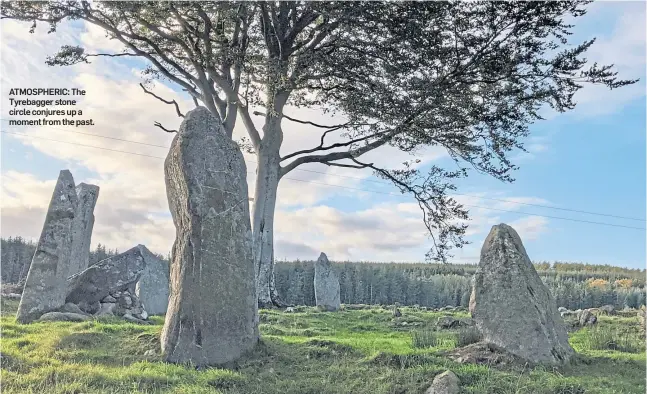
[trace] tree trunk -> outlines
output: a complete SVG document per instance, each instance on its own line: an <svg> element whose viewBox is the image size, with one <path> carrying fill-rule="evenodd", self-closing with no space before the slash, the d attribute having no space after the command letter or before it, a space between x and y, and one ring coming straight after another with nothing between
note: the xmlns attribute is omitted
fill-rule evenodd
<svg viewBox="0 0 647 394"><path fill-rule="evenodd" d="M266 123L265 130L265 136L257 153L258 160L252 224L254 244L254 258L257 275L257 287L259 307L264 308L275 306L280 307L285 306L278 296L274 283L273 238L274 216L275 211L278 185L280 177L280 161L279 150L282 138L278 121ZM279 130L268 130L277 126Z"/></svg>

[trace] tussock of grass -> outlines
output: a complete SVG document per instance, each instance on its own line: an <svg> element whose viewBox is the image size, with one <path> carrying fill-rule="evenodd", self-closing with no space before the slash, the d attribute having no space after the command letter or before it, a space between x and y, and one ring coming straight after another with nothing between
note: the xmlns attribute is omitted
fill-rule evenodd
<svg viewBox="0 0 647 394"><path fill-rule="evenodd" d="M628 332L609 326L597 326L589 329L589 333L584 342L585 346L592 350L611 350L629 353L637 353L644 350L644 342L642 345L637 337Z"/></svg>
<svg viewBox="0 0 647 394"><path fill-rule="evenodd" d="M481 335L479 331L474 327L466 327L461 329L457 332L456 339L456 346L459 347L467 346L468 345L479 342L481 339Z"/></svg>
<svg viewBox="0 0 647 394"><path fill-rule="evenodd" d="M3 303L2 324L1 374L3 394L24 393L82 394L184 393L188 394L215 393L289 394L350 393L364 394L423 393L429 386L435 375L447 369L454 371L461 381L463 393L602 394L645 393L645 364L644 339L641 343L636 319L601 316L599 327L639 340L639 353L627 353L628 347L596 350L588 344L596 339L595 329L583 329L571 334L571 343L582 356L579 362L558 371L539 368L531 370L495 370L482 365L458 364L440 355L443 350L472 341L475 334L467 329L434 331L429 329L441 314L402 306L402 321L419 322L419 326L395 325L389 308L364 306L355 309L348 305L342 312L320 313L309 307L300 308L297 314L274 310L261 311L261 331L263 338L254 351L228 368L209 368L197 370L189 365L174 365L161 362L159 337L164 318L155 317L155 325L145 326L127 323L119 318L77 323L65 322L18 325L13 316L17 303ZM452 314L456 318L466 317L464 311ZM154 356L143 356L147 350L154 350Z"/></svg>

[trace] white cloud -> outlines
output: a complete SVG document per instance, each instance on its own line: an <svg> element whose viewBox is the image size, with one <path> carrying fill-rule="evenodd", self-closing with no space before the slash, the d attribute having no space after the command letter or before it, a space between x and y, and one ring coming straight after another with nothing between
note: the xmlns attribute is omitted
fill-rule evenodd
<svg viewBox="0 0 647 394"><path fill-rule="evenodd" d="M121 139L163 146L169 146L172 136L152 126L157 120L169 128L177 128L180 121L173 108L143 93L138 86L137 70L111 59L94 59L93 63L64 68L47 67L44 58L62 44L73 44L78 36L81 43L93 50L118 50L114 40L107 40L98 29L76 30L62 25L57 34L47 35L40 28L34 36L27 33L28 25L3 20L2 71L2 93L6 98L8 87L77 87L87 90L87 95L79 99L78 107L84 111L83 117L94 119L96 126L83 128L63 127L66 131L43 127L22 128L16 131L31 137L14 137L45 155L63 160L72 170L83 169L93 172L92 179L75 179L77 183L84 182L99 185L100 193L95 212L94 245L100 243L123 250L141 242L158 253L167 253L171 248L175 231L169 216L164 183L163 160L156 158L113 152L117 150L164 158L167 149L126 142ZM276 257L316 257L317 251L326 251L335 259L420 260L430 245L417 205L410 203L374 203L374 194L344 188L378 189L364 184L372 173L312 164L301 169L318 172L294 171L286 177L307 181L307 183L284 178L280 186L276 226ZM2 175L2 236L20 235L38 239L55 180L42 180L33 174L6 170ZM320 144L320 129L285 120L283 154ZM472 218L468 236L478 238L499 220L499 213L479 208L470 210ZM367 155L366 159L388 168L395 167L412 157L393 148L386 148ZM313 110L291 110L291 116L323 124L337 124L345 120ZM350 212L324 205L324 200L332 196L360 200L366 208ZM194 105L163 84L157 84L153 90L162 97L176 99L185 113ZM418 154L422 166L447 155L443 149L429 149ZM472 197L459 197L459 201L481 206L517 208ZM248 159L248 182L253 196L255 163ZM532 229L536 235L540 226L529 219L519 225ZM54 142L40 138L54 139L103 148L107 150ZM238 122L235 135L243 135L242 123ZM528 197L515 197L520 201L544 201ZM73 132L89 133L111 138L99 138ZM263 119L254 117L259 128Z"/></svg>

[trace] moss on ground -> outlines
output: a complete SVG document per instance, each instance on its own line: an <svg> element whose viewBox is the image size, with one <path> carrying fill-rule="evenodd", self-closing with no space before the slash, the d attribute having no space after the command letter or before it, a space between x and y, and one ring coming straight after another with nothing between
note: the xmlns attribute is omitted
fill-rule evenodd
<svg viewBox="0 0 647 394"><path fill-rule="evenodd" d="M268 393L294 394L347 393L423 393L437 373L449 368L460 377L463 393L491 393L576 394L583 393L616 394L645 393L645 342L639 333L637 318L609 316L601 317L598 328L572 332L569 339L579 355L576 364L560 370L538 368L527 370L518 368L503 370L480 365L460 365L441 356L440 352L456 344L451 340L458 330L441 330L434 323L444 314L402 307L403 317L394 320L389 309L380 307L330 313L320 312L313 308L301 307L297 313L268 310L261 311L262 341L254 352L228 369L210 368L200 370L187 366L166 364L160 361L159 340L163 319L155 316L155 326L136 325L115 319L77 323L67 322L18 325L13 318L18 302L3 300L0 325L2 337L2 393L8 393ZM422 330L435 332L445 340L414 348L412 338ZM608 339L628 345L623 347L606 346ZM452 314L458 319L468 316L464 311Z"/></svg>

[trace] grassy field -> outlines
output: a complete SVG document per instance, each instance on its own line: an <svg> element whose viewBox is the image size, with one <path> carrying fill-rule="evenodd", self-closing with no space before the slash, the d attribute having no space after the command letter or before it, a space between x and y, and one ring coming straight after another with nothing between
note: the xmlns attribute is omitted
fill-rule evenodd
<svg viewBox="0 0 647 394"><path fill-rule="evenodd" d="M639 333L638 319L634 316L601 317L597 328L573 331L569 340L580 356L575 364L561 370L512 368L500 369L477 365L461 365L442 357L441 352L455 347L457 335L454 331L436 328L436 321L442 314L404 307L402 318L393 319L389 310L379 307L330 313L319 312L313 308L298 308L299 312L261 311L262 341L254 353L227 369L208 368L203 370L160 362L158 337L163 323L163 318L154 317L155 326L140 326L115 319L77 323L36 323L29 325L17 325L14 318L17 302L3 300L1 321L2 393L279 393L283 394L358 393L423 393L436 374L450 368L461 379L463 393L531 393L535 394L630 393L645 394L645 341ZM434 346L424 347L422 338L430 337ZM455 312L454 318L468 317L466 312ZM412 339L415 335L418 339L414 348Z"/></svg>

